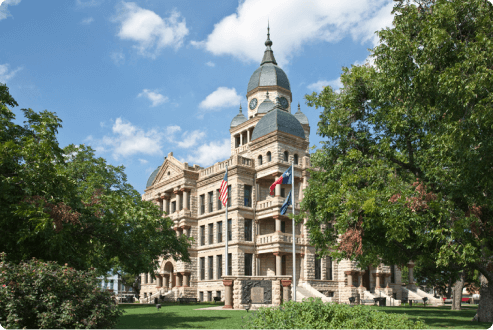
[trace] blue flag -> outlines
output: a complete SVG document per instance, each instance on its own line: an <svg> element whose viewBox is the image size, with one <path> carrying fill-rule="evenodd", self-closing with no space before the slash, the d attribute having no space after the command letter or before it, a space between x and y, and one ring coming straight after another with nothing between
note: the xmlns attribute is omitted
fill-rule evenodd
<svg viewBox="0 0 493 330"><path fill-rule="evenodd" d="M292 201L291 194L291 189L285 201L281 207L280 214L283 215L286 213L288 206L290 206Z"/></svg>

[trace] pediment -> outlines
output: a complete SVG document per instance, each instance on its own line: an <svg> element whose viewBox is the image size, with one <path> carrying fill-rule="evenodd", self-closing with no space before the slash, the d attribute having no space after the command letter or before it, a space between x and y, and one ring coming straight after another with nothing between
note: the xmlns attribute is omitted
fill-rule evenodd
<svg viewBox="0 0 493 330"><path fill-rule="evenodd" d="M184 170L183 169L183 163L171 156L172 157L167 157L163 163L153 183L154 184L171 179L179 175L183 174Z"/></svg>

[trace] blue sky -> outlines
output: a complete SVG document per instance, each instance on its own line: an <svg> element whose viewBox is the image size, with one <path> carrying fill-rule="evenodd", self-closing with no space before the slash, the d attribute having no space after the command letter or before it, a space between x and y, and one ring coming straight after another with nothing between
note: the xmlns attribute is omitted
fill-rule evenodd
<svg viewBox="0 0 493 330"><path fill-rule="evenodd" d="M269 19L273 52L279 65L288 75L295 105L299 102L311 125L310 145L318 146L321 138L315 134L320 111L305 105L304 95L320 91L326 84L338 89L341 67L365 63L369 54L368 50L378 43L373 31L391 25L393 0L274 0L212 1L139 0L135 1L93 0L0 0L0 82L6 83L19 106L14 109L19 123L22 119L21 107L55 112L63 121L58 137L60 145L87 144L96 149L98 155L115 165L124 165L130 183L142 194L148 177L171 150L178 159L194 164L209 166L230 156L229 127L231 120L238 113L239 103L246 109L246 90L250 76L259 65L265 48L266 28Z"/></svg>

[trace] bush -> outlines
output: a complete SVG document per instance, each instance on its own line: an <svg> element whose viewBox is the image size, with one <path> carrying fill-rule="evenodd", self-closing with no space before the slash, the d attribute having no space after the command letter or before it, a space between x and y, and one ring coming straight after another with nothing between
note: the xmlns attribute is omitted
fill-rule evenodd
<svg viewBox="0 0 493 330"><path fill-rule="evenodd" d="M0 324L5 328L111 328L115 326L121 313L110 293L100 289L100 283L94 270L80 271L51 262L44 263L33 258L31 261L14 264L7 262L5 253L0 253Z"/></svg>
<svg viewBox="0 0 493 330"><path fill-rule="evenodd" d="M420 329L425 327L425 323L420 320L415 322L411 320L405 315L389 314L361 305L352 306L344 304L324 303L319 299L310 298L304 300L302 303L290 301L285 303L279 307L261 308L255 312L246 321L244 327L252 329Z"/></svg>

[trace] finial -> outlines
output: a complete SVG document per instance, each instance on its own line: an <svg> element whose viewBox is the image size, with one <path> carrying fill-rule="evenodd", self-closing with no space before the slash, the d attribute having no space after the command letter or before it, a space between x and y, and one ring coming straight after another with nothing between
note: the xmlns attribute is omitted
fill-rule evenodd
<svg viewBox="0 0 493 330"><path fill-rule="evenodd" d="M298 101L298 112L301 112L300 108L300 104Z"/></svg>
<svg viewBox="0 0 493 330"><path fill-rule="evenodd" d="M267 90L266 94L266 98L269 99L269 93Z"/></svg>
<svg viewBox="0 0 493 330"><path fill-rule="evenodd" d="M239 113L242 113L242 107L240 102Z"/></svg>
<svg viewBox="0 0 493 330"><path fill-rule="evenodd" d="M270 30L269 23L268 21L268 26L267 30L268 30L267 36L267 40L265 41L265 45L268 47L272 46L272 41L270 39Z"/></svg>

